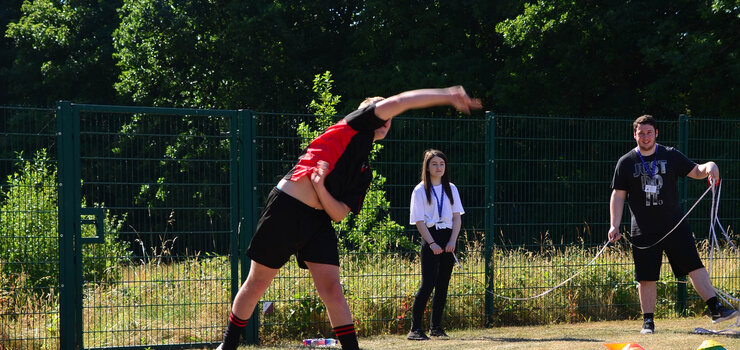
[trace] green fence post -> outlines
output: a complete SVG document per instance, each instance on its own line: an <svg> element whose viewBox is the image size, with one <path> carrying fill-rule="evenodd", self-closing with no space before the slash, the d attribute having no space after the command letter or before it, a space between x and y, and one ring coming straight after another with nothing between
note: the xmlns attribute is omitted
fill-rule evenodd
<svg viewBox="0 0 740 350"><path fill-rule="evenodd" d="M59 313L60 349L79 349L82 345L82 339L81 296L78 290L80 280L77 279L78 269L76 267L79 262L76 258L78 254L75 245L75 237L80 233L79 226L81 197L80 188L80 165L79 152L80 142L79 137L80 131L79 118L70 101L58 101L57 107L58 165L58 219L60 272L60 309Z"/></svg>
<svg viewBox="0 0 740 350"><path fill-rule="evenodd" d="M240 258L239 251L239 233L241 221L240 198L239 183L241 170L239 162L240 138L240 112L239 112L231 119L230 126L230 147L229 151L230 163L230 203L231 207L230 242L230 248L229 252L230 258L230 271L231 281L230 285L231 299L233 300L238 291L239 285L239 262Z"/></svg>
<svg viewBox="0 0 740 350"><path fill-rule="evenodd" d="M686 277L683 276L678 278L679 283L677 283L676 294L676 300L675 311L680 316L687 316L687 296ZM688 156L688 116L683 114L679 116L678 130L679 142L678 148L681 152ZM688 202L687 184L685 178L680 178L679 183L679 191L680 201L683 208L684 212L687 210Z"/></svg>
<svg viewBox="0 0 740 350"><path fill-rule="evenodd" d="M245 281L250 269L251 260L246 255L246 250L251 239L256 225L256 168L256 115L249 110L238 110L240 129L239 143L240 159L239 165L240 177L240 213L239 252L238 256L241 262L241 284ZM255 309L245 328L244 335L248 344L257 344L259 340L259 303Z"/></svg>
<svg viewBox="0 0 740 350"><path fill-rule="evenodd" d="M687 156L689 156L688 153L689 134L688 129L688 116L683 114L679 116L678 133L679 142L678 147L681 152ZM688 201L687 184L685 178L681 178L679 181L679 186L680 200L683 208L685 211L688 207Z"/></svg>
<svg viewBox="0 0 740 350"><path fill-rule="evenodd" d="M486 157L487 161L486 172L486 207L485 222L486 226L485 237L484 259L486 288L484 292L485 294L485 321L487 327L492 325L494 312L493 299L493 288L495 269L494 270L492 255L494 246L493 241L495 235L494 208L494 157L495 125L493 112L486 112L487 121L486 143Z"/></svg>

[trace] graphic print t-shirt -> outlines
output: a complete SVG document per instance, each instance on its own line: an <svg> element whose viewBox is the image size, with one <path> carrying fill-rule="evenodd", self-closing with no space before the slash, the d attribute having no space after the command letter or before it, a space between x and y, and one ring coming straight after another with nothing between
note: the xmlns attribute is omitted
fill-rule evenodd
<svg viewBox="0 0 740 350"><path fill-rule="evenodd" d="M612 189L623 190L627 192L627 201L632 215L631 226L631 235L638 242L651 244L670 231L683 216L683 211L680 206L678 192L678 177L684 177L697 165L673 147L667 147L657 144L653 155L640 157L635 148L620 158L617 164L612 182ZM646 185L654 186L655 192L645 191ZM688 230L688 223L684 221L681 226ZM649 172L654 169L652 178Z"/></svg>

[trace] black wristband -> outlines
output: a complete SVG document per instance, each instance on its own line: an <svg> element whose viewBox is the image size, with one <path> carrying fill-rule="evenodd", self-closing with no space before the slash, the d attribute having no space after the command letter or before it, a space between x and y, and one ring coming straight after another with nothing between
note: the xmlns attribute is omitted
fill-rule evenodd
<svg viewBox="0 0 740 350"><path fill-rule="evenodd" d="M437 244L435 243L437 242L433 241L427 244L430 246L432 245L430 244Z"/></svg>

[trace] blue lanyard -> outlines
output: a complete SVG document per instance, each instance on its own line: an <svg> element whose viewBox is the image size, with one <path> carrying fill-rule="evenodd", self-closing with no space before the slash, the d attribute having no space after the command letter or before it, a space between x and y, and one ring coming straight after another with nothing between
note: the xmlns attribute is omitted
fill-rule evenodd
<svg viewBox="0 0 740 350"><path fill-rule="evenodd" d="M651 168L648 168L641 154L638 149L639 148L635 148L635 150L641 160L642 163L644 168L648 173L652 179L654 175L656 170L655 167L656 167L657 153L657 144L655 150L654 154L654 158L651 165Z"/></svg>
<svg viewBox="0 0 740 350"><path fill-rule="evenodd" d="M437 196L434 186L431 186L432 191L437 202L437 205L439 220L442 221L442 213L444 194L444 189L442 189L439 198Z"/></svg>

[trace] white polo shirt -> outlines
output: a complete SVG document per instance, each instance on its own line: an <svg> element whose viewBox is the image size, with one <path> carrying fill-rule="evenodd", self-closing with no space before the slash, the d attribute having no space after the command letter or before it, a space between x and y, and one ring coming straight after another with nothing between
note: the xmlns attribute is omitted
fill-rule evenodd
<svg viewBox="0 0 740 350"><path fill-rule="evenodd" d="M430 204L427 200L423 182L420 182L414 189L411 196L410 209L410 224L414 226L417 221L424 221L427 227L432 227L436 226L437 229L452 228L452 219L453 213L460 213L461 215L465 213L456 187L452 182L450 185L455 204L451 204L446 193L444 193L442 184L433 187L434 191L429 194L433 197ZM441 216L439 215L438 200L441 195L443 193ZM437 198L435 198L435 191Z"/></svg>

